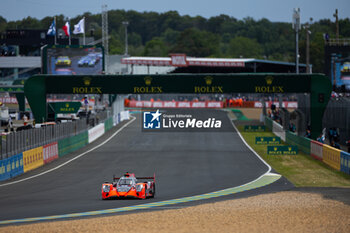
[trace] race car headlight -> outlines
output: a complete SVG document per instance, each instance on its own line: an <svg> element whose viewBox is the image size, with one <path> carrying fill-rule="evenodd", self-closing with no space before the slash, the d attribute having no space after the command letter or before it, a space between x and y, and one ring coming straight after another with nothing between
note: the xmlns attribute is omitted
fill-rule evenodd
<svg viewBox="0 0 350 233"><path fill-rule="evenodd" d="M143 185L137 185L136 188L137 193L138 192L142 191L143 187Z"/></svg>
<svg viewBox="0 0 350 233"><path fill-rule="evenodd" d="M107 194L110 190L110 186L108 185L104 185L103 188L103 192L107 192Z"/></svg>

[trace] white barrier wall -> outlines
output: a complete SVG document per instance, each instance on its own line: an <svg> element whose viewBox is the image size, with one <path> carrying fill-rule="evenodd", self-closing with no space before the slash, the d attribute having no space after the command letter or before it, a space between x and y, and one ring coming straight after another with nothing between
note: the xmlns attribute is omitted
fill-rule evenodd
<svg viewBox="0 0 350 233"><path fill-rule="evenodd" d="M113 116L115 116L121 112L125 110L124 107L124 99L128 97L125 95L117 95L117 97L115 101L113 102L112 106L113 112Z"/></svg>
<svg viewBox="0 0 350 233"><path fill-rule="evenodd" d="M124 111L120 112L120 121L129 120L130 116L129 111Z"/></svg>
<svg viewBox="0 0 350 233"><path fill-rule="evenodd" d="M311 143L310 153L311 155L312 156L317 159L322 160L323 158L323 144L319 142L315 141L312 140Z"/></svg>
<svg viewBox="0 0 350 233"><path fill-rule="evenodd" d="M89 143L93 142L94 141L98 138L103 135L105 131L105 127L104 123L102 123L98 125L89 130L88 131L88 138Z"/></svg>
<svg viewBox="0 0 350 233"><path fill-rule="evenodd" d="M286 134L282 126L276 122L274 120L273 123L272 130L274 134L278 136L284 141L286 141Z"/></svg>

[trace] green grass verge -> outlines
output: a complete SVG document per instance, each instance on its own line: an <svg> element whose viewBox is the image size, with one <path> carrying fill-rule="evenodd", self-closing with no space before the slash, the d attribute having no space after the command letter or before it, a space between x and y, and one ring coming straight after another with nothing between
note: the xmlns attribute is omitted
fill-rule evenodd
<svg viewBox="0 0 350 233"><path fill-rule="evenodd" d="M272 132L264 132L258 133L244 132L244 126L241 125L237 127L248 144L276 171L285 177L297 187L350 187L350 176L346 174L331 168L322 162L314 159L310 156L301 152L297 155L292 156L274 155L267 155L267 145L255 145L255 137L258 136L268 137L275 136Z"/></svg>

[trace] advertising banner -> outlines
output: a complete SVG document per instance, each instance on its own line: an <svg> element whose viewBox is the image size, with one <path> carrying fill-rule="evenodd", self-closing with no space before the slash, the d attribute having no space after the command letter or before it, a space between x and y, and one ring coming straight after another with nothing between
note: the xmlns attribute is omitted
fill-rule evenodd
<svg viewBox="0 0 350 233"><path fill-rule="evenodd" d="M57 142L53 142L55 143L48 144L44 146L43 147L43 156L44 162L45 164L49 163L54 160L58 158L58 144Z"/></svg>
<svg viewBox="0 0 350 233"><path fill-rule="evenodd" d="M255 137L255 144L260 145L279 145L281 142L281 138L279 137Z"/></svg>
<svg viewBox="0 0 350 233"><path fill-rule="evenodd" d="M345 173L350 174L350 153L349 153L342 151L341 154L341 171Z"/></svg>
<svg viewBox="0 0 350 233"><path fill-rule="evenodd" d="M88 132L86 131L77 135L62 139L58 141L59 158L67 154L75 151L83 147L88 144Z"/></svg>
<svg viewBox="0 0 350 233"><path fill-rule="evenodd" d="M105 128L104 123L102 123L98 125L89 130L88 133L89 143L90 143L94 141L98 138L104 134L105 130Z"/></svg>
<svg viewBox="0 0 350 233"><path fill-rule="evenodd" d="M23 171L26 172L32 170L41 166L44 164L43 155L43 146L39 147L29 150L23 152Z"/></svg>
<svg viewBox="0 0 350 233"><path fill-rule="evenodd" d="M283 101L282 103L282 107L287 108L297 108L298 106L298 102L296 101ZM278 109L280 106L278 101L274 102L270 101L266 101L268 102L265 102L265 104L267 108L271 108L271 105L274 104ZM262 108L263 106L261 102L259 101L255 101L254 106L256 108Z"/></svg>
<svg viewBox="0 0 350 233"><path fill-rule="evenodd" d="M6 180L21 174L23 173L23 158L22 153L15 155L3 160L0 160L0 181Z"/></svg>
<svg viewBox="0 0 350 233"><path fill-rule="evenodd" d="M125 107L151 108L222 108L223 106L223 102L219 101L141 101L131 100L128 106Z"/></svg>
<svg viewBox="0 0 350 233"><path fill-rule="evenodd" d="M7 165L10 165L10 170L8 170L10 173L10 177L14 177L19 175L23 173L23 154L21 153L16 155L15 155L8 158L9 164Z"/></svg>
<svg viewBox="0 0 350 233"><path fill-rule="evenodd" d="M298 147L296 146L269 146L268 145L267 150L268 155L297 155L298 153Z"/></svg>
<svg viewBox="0 0 350 233"><path fill-rule="evenodd" d="M339 150L330 146L323 144L323 162L332 167L333 168L337 169L339 172L340 168L340 156L341 150Z"/></svg>
<svg viewBox="0 0 350 233"><path fill-rule="evenodd" d="M285 131L286 137L286 143L293 145L299 146L297 147L302 151L307 154L310 154L310 147L311 141L310 139L305 137L299 136L298 135L294 133L289 131Z"/></svg>
<svg viewBox="0 0 350 233"><path fill-rule="evenodd" d="M319 142L312 140L311 143L310 155L316 159L321 160L322 160L323 156L323 144Z"/></svg>
<svg viewBox="0 0 350 233"><path fill-rule="evenodd" d="M247 132L265 132L266 130L265 126L263 125L245 125L244 127L244 131Z"/></svg>

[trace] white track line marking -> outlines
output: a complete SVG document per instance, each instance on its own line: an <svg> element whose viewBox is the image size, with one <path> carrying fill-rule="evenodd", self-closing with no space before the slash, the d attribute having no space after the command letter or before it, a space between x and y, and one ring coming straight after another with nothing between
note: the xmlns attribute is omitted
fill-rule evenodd
<svg viewBox="0 0 350 233"><path fill-rule="evenodd" d="M268 167L268 171L264 174L261 176L267 175L272 169L270 165L265 161L261 158L259 154L253 150L245 140L235 125L230 118L230 121L233 126L240 137L241 139L244 143L258 158Z"/></svg>
<svg viewBox="0 0 350 233"><path fill-rule="evenodd" d="M96 146L88 150L73 158L58 166L44 172L19 180L3 184L0 185L0 187L6 186L18 183L35 178L51 172L60 168L79 158L96 149L100 147L109 141L116 135L120 132L130 124L137 118L132 116L131 115L132 120L131 120L123 126L107 139L103 142Z"/></svg>

